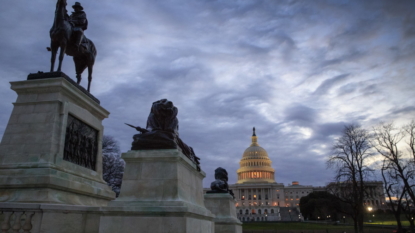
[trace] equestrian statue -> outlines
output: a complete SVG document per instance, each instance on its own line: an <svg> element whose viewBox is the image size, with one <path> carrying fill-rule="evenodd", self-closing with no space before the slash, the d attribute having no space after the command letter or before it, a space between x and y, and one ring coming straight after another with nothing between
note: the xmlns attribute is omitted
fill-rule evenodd
<svg viewBox="0 0 415 233"><path fill-rule="evenodd" d="M88 93L90 90L90 86L92 78L93 67L97 53L95 46L92 41L84 36L84 31L87 30L88 22L86 15L81 4L77 1L72 7L75 11L69 16L66 9L67 0L57 0L54 23L50 31L51 43L51 47L46 48L52 52L51 57L51 67L50 72L54 72L54 65L58 49L60 48L59 63L57 71L60 72L63 59L65 53L70 56L73 56L76 72L77 84L80 84L82 72L88 67Z"/></svg>

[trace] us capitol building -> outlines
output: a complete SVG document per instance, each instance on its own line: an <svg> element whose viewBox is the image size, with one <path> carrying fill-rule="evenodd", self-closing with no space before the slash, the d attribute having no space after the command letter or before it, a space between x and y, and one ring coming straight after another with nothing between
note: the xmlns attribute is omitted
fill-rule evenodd
<svg viewBox="0 0 415 233"><path fill-rule="evenodd" d="M275 182L275 170L271 167L272 162L269 157L267 151L258 144L258 138L255 133L255 128L253 128L252 143L244 152L240 163L240 167L237 171L238 182L228 187L233 190L235 196L236 206L238 219L242 221L299 221L303 218L299 210L299 202L301 197L306 196L311 192L320 191L325 191L325 187L315 187L308 185L302 185L297 181L293 181L291 185L285 186L281 183ZM376 184L375 190L382 189L381 181L380 184ZM380 202L382 198L378 197L376 199Z"/></svg>

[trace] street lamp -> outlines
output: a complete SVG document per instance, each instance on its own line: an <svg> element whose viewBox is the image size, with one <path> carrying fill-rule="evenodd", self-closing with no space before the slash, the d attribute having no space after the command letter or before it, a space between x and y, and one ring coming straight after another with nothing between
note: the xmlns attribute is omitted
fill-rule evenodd
<svg viewBox="0 0 415 233"><path fill-rule="evenodd" d="M370 219L370 212L371 212L373 208L370 206L367 208L369 212L369 217ZM370 221L369 219L367 220Z"/></svg>

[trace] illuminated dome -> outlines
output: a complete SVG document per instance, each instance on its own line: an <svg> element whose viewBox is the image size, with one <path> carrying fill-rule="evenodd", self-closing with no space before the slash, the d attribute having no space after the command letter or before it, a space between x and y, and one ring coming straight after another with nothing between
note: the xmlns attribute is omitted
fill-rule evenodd
<svg viewBox="0 0 415 233"><path fill-rule="evenodd" d="M237 184L244 183L275 183L274 175L275 171L271 166L271 162L265 149L261 147L257 142L257 137L255 133L255 128L253 128L252 142L250 146L244 151L243 156L240 162L240 168L237 170L238 178Z"/></svg>

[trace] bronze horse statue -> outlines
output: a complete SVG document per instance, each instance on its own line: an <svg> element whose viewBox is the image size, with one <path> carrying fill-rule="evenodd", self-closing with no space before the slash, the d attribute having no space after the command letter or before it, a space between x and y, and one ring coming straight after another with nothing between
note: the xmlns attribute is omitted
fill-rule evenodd
<svg viewBox="0 0 415 233"><path fill-rule="evenodd" d="M93 67L97 53L95 46L92 41L84 36L82 40L82 45L76 46L73 38L73 28L74 26L70 23L66 8L67 0L57 0L54 23L50 31L51 47L46 48L53 53L51 53L51 67L50 72L54 72L54 65L58 49L60 48L59 63L57 71L61 72L61 67L63 59L65 53L70 56L72 56L75 64L77 83L78 85L81 81L81 75L84 70L88 67L88 86L87 90L90 91L90 86L92 79L92 75Z"/></svg>

